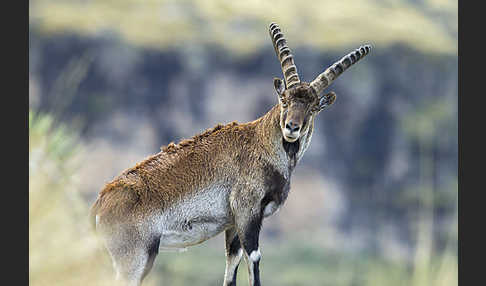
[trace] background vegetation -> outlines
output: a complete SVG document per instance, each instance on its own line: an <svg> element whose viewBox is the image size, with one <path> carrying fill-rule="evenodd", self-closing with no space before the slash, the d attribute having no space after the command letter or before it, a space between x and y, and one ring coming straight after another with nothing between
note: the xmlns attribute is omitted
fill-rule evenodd
<svg viewBox="0 0 486 286"><path fill-rule="evenodd" d="M218 123L250 121L264 114L277 101L271 78L282 75L268 36L268 24L275 20L284 30L302 79L309 81L344 54L365 43L371 43L374 48L368 57L344 74L329 88L339 95L333 107L319 115L315 136L294 176L288 201L278 214L265 220L262 235L262 283L271 285L457 285L457 1L442 0L292 1L131 1L31 0L29 4L29 276L31 285L110 285L112 277L111 261L89 228L88 209L103 185L125 169L160 150L161 145L187 138ZM224 271L223 236L219 236L181 253L161 252L146 285L221 285ZM238 279L240 286L247 283L247 273L243 262Z"/></svg>

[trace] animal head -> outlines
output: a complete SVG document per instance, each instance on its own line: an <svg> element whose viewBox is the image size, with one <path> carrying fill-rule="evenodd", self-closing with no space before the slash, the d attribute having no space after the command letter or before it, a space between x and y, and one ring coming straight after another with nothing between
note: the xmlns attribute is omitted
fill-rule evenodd
<svg viewBox="0 0 486 286"><path fill-rule="evenodd" d="M277 93L281 111L280 122L280 126L284 139L288 142L294 142L307 133L310 125L318 113L327 107L333 104L336 98L336 94L332 92L322 95L321 94L334 80L348 68L369 53L371 49L371 45L365 45L348 54L332 65L319 75L310 83L304 82L300 80L294 60L280 27L275 23L271 23L269 29L271 39L277 56L280 62L284 79L274 78L274 86Z"/></svg>

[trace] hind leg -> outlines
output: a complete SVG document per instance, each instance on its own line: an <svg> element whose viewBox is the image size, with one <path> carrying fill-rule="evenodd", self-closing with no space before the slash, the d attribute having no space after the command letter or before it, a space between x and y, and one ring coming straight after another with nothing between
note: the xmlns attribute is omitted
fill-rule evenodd
<svg viewBox="0 0 486 286"><path fill-rule="evenodd" d="M150 244L149 245L147 253L148 257L147 262L144 269L141 280L143 280L146 276L151 270L154 262L159 250L160 240L160 238L157 238Z"/></svg>
<svg viewBox="0 0 486 286"><path fill-rule="evenodd" d="M140 248L131 250L131 251L124 253L118 249L108 248L112 258L113 264L116 274L116 281L124 285L131 286L137 286L141 284L143 277L144 271L148 262L148 255Z"/></svg>
<svg viewBox="0 0 486 286"><path fill-rule="evenodd" d="M106 245L111 256L116 273L116 280L124 285L131 286L137 286L141 284L143 280L150 271L153 265L156 256L158 252L159 243L159 239L154 239L147 241L140 239L132 239L118 239Z"/></svg>

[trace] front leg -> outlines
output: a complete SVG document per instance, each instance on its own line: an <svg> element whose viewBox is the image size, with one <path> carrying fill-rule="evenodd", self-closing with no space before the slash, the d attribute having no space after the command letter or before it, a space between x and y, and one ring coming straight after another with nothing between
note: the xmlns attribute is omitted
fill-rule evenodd
<svg viewBox="0 0 486 286"><path fill-rule="evenodd" d="M241 259L243 252L241 247L240 240L238 236L235 228L230 228L225 231L225 243L226 261L226 265L224 281L224 286L236 286L237 269Z"/></svg>
<svg viewBox="0 0 486 286"><path fill-rule="evenodd" d="M250 286L260 286L259 264L261 256L261 253L259 247L259 235L263 217L261 212L258 207L257 211L243 214L236 218L236 229L237 233L240 238L240 242L244 252L245 256L246 263L247 261Z"/></svg>

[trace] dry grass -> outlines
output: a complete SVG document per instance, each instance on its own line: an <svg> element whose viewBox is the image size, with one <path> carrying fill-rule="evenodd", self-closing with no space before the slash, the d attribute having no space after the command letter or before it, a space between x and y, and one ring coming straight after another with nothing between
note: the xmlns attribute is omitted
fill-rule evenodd
<svg viewBox="0 0 486 286"><path fill-rule="evenodd" d="M367 42L381 48L398 43L404 43L423 52L457 54L457 1L445 0L431 0L416 4L411 1L377 0L323 1L306 0L296 1L228 1L224 0L184 1L135 1L131 0L103 1L91 1L40 0L30 3L30 23L36 25L45 32L55 34L69 31L90 36L112 33L117 35L131 44L159 49L178 48L199 44L214 44L239 54L248 54L262 47L271 47L267 35L267 26L273 20L281 25L293 46L300 45L322 50L349 49Z"/></svg>
<svg viewBox="0 0 486 286"><path fill-rule="evenodd" d="M79 162L74 155L84 153L83 147L78 144L76 134L70 131L64 126L54 127L52 118L45 115L35 115L31 111L29 120L29 285L112 285L113 274L109 256L101 250L96 237L91 230L87 216L89 205L81 198L78 190L79 180L75 173L79 166Z"/></svg>

